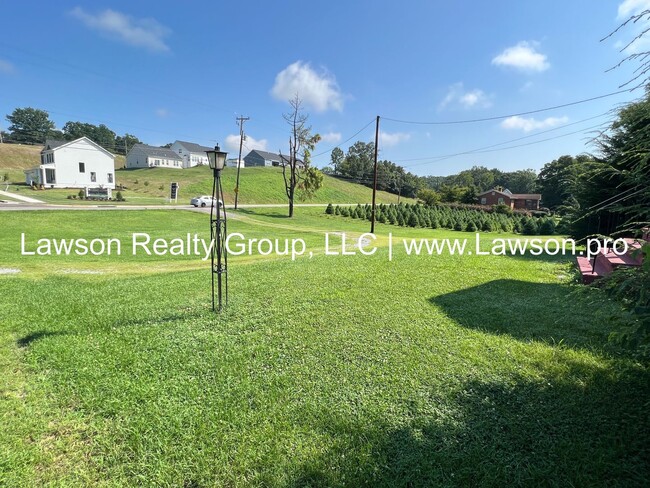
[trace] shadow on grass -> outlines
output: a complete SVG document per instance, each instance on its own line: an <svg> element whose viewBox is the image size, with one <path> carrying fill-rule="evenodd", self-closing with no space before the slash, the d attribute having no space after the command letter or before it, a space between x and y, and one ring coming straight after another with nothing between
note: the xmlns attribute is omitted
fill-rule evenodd
<svg viewBox="0 0 650 488"><path fill-rule="evenodd" d="M46 337L57 336L67 334L64 332L58 331L54 331L38 330L40 331L33 332L23 337L16 341L17 346L23 348L30 346L34 342Z"/></svg>
<svg viewBox="0 0 650 488"><path fill-rule="evenodd" d="M252 216L265 217L280 219L289 219L288 214L288 204L287 207L283 210L283 214L275 211L271 212L264 212L266 211L259 212L254 209L244 208L240 208L235 212ZM260 210L268 210L268 206L267 208L263 208Z"/></svg>
<svg viewBox="0 0 650 488"><path fill-rule="evenodd" d="M398 427L376 424L363 428L348 418L336 417L326 425L319 425L324 434L336 440L335 447L299 466L288 486L293 488L308 486L362 486L411 487L446 486L647 486L650 481L650 438L650 418L644 411L650 396L650 378L647 370L639 368L615 374L609 369L588 367L567 361L567 368L558 375L535 380L522 377L496 382L467 381L452 393L433 392L421 408L404 405L406 421Z"/></svg>
<svg viewBox="0 0 650 488"><path fill-rule="evenodd" d="M613 329L611 315L616 311L612 308L605 309L601 303L589 303L585 296L579 296L571 286L562 284L535 283L515 280L502 279L485 283L477 286L430 298L432 304L441 308L445 314L462 326L497 334L506 334L514 338L526 341L537 340L549 343L562 343L566 345L594 350L611 349L611 345L607 343L607 338Z"/></svg>

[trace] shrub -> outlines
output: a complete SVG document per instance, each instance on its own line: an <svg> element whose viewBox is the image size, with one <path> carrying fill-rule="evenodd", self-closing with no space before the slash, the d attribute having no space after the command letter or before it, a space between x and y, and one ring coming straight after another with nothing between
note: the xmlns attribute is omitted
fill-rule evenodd
<svg viewBox="0 0 650 488"><path fill-rule="evenodd" d="M534 235L538 234L539 231L538 226L535 220L529 217L523 227L523 234L526 235Z"/></svg>
<svg viewBox="0 0 650 488"><path fill-rule="evenodd" d="M496 204L498 205L493 205L492 208L495 213L504 214L510 215L514 213L511 207L505 204Z"/></svg>
<svg viewBox="0 0 650 488"><path fill-rule="evenodd" d="M329 203L326 208L325 213L329 215L332 215L334 212L332 203Z"/></svg>
<svg viewBox="0 0 650 488"><path fill-rule="evenodd" d="M137 184L135 185L139 184L139 180L137 179L135 179L134 182L134 184Z"/></svg>
<svg viewBox="0 0 650 488"><path fill-rule="evenodd" d="M149 186L149 182L148 181L144 181L144 186Z"/></svg>
<svg viewBox="0 0 650 488"><path fill-rule="evenodd" d="M481 230L485 232L491 232L495 229L491 220L487 220L485 221L484 221L481 227Z"/></svg>
<svg viewBox="0 0 650 488"><path fill-rule="evenodd" d="M85 195L85 192L83 190L79 190L78 195L79 199L84 199Z"/></svg>
<svg viewBox="0 0 650 488"><path fill-rule="evenodd" d="M552 235L554 234L556 229L556 225L554 220L550 218L546 218L541 221L541 223L539 227L539 234L544 235Z"/></svg>
<svg viewBox="0 0 650 488"><path fill-rule="evenodd" d="M68 194L67 199L72 199L73 197L73 195L69 195Z"/></svg>
<svg viewBox="0 0 650 488"><path fill-rule="evenodd" d="M118 201L124 201L124 199L122 193L119 191L118 191L115 196L115 199Z"/></svg>
<svg viewBox="0 0 650 488"><path fill-rule="evenodd" d="M160 185L158 189L160 190L164 190L164 186L162 185Z"/></svg>

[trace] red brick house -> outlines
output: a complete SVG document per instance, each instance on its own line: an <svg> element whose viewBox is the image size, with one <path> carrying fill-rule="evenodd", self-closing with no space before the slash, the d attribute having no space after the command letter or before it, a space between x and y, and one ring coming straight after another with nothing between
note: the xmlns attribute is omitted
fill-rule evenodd
<svg viewBox="0 0 650 488"><path fill-rule="evenodd" d="M506 189L491 189L478 195L478 204L490 206L500 204L504 204L513 209L540 210L541 194L514 194Z"/></svg>

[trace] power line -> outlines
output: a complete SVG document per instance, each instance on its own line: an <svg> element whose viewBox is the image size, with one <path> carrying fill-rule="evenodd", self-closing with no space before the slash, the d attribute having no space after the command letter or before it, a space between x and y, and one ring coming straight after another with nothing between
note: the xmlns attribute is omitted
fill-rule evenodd
<svg viewBox="0 0 650 488"><path fill-rule="evenodd" d="M591 117L567 124L535 133L530 135L524 136L495 144L461 152L442 155L404 159L393 160L393 162L400 162L419 161L428 160L426 161L441 159L479 152L486 149L489 149L511 143L537 136L547 133L555 131L602 117L610 113L606 112L599 115Z"/></svg>
<svg viewBox="0 0 650 488"><path fill-rule="evenodd" d="M522 112L484 118L450 121L413 121L391 118L382 116L382 119L398 123L421 125L447 125L473 123L498 120L517 116L528 115L567 107L609 97L632 91L628 89L625 89L614 92L568 103L554 106Z"/></svg>
<svg viewBox="0 0 650 488"><path fill-rule="evenodd" d="M337 145L331 147L324 151L314 155L311 157L314 158L320 156L329 152L335 148L337 148L344 144L348 142L362 132L372 124L375 123L375 118L374 118L369 122L367 124L354 134L344 141L341 142Z"/></svg>

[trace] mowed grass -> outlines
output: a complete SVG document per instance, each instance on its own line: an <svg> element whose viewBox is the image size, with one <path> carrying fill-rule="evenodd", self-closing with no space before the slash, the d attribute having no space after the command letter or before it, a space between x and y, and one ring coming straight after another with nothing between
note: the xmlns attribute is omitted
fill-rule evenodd
<svg viewBox="0 0 650 488"><path fill-rule="evenodd" d="M612 316L621 312L594 290L578 293L568 278L570 267L563 259L478 256L408 256L399 251L389 263L385 245L388 230L404 237L471 237L464 233L378 226L381 247L374 256L324 256L321 246L325 230L344 231L356 236L368 230L366 222L329 217L314 209L301 209L293 221L268 208L229 220L229 231L256 237L301 237L316 251L313 258L230 256L230 305L220 316L210 313L209 268L199 258L127 256L103 258L17 256L15 245L21 226L33 236L68 237L112 234L124 238L140 230L169 238L206 228L207 215L187 212L56 212L2 215L7 231L0 236L0 266L20 267L22 274L1 276L0 329L0 486L72 485L137 486L648 486L650 376L646 367L607 345ZM71 268L107 274L68 274Z"/></svg>

